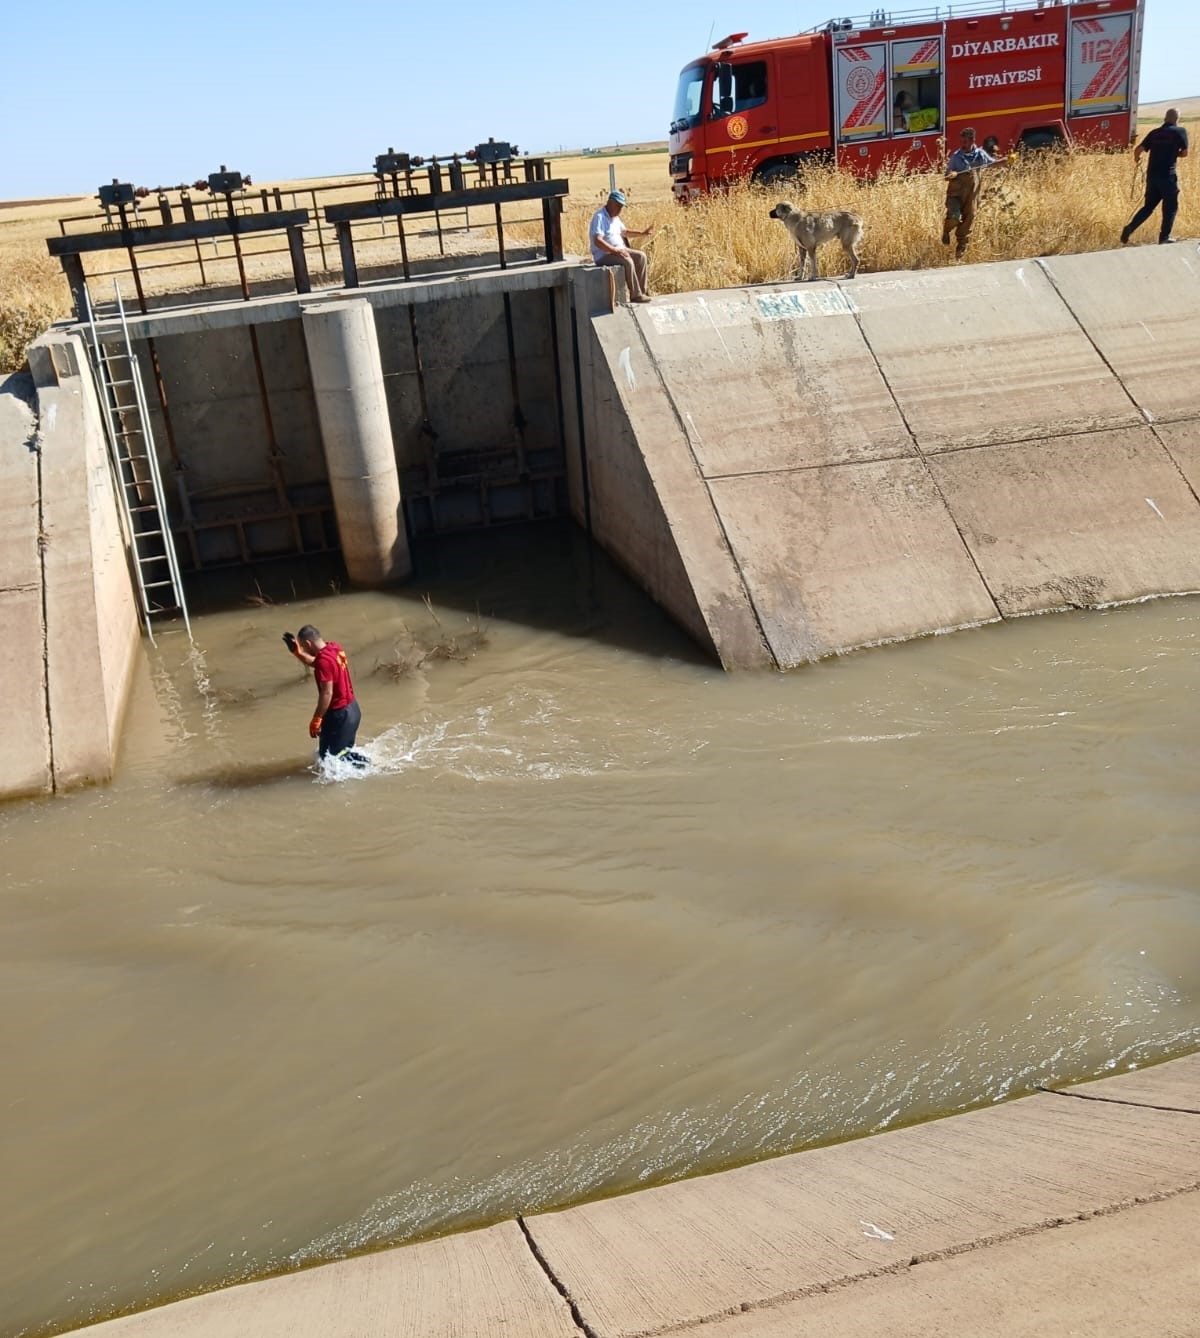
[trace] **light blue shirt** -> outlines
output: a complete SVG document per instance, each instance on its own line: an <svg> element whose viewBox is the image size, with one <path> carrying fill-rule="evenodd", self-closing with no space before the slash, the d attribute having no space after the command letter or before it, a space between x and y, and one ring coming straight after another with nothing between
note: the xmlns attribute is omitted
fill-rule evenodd
<svg viewBox="0 0 1200 1338"><path fill-rule="evenodd" d="M976 146L970 149L959 148L950 155L947 167L948 172L959 173L971 170L978 170L997 164L1000 160L993 157L980 147Z"/></svg>

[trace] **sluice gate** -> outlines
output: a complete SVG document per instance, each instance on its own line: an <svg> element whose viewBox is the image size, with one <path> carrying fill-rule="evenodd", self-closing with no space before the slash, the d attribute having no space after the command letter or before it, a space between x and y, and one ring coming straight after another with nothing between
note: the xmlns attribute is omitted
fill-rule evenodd
<svg viewBox="0 0 1200 1338"><path fill-rule="evenodd" d="M161 374L173 428L155 422L172 531L186 571L340 547L350 579L371 584L405 579L410 538L568 513L724 667L793 667L845 651L1053 609L1084 608L1200 590L1200 398L1191 363L1200 339L1200 247L1191 242L1116 252L661 297L640 308L624 305L611 273L567 259L134 313L127 324L147 382ZM44 647L0 792L58 789L111 774L138 627L105 466L100 410L78 331L48 334L32 351L37 452L6 451L5 512L18 582L0 594L0 620Z"/></svg>

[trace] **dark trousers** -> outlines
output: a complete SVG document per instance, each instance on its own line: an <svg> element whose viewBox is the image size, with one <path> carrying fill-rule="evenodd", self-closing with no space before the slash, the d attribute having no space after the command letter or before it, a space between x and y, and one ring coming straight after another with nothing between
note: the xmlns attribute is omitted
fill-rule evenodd
<svg viewBox="0 0 1200 1338"><path fill-rule="evenodd" d="M1166 241L1170 236L1178 210L1179 190L1177 177L1173 175L1168 177L1148 177L1144 204L1132 217L1125 230L1127 237L1143 224L1161 203L1162 213L1159 242Z"/></svg>
<svg viewBox="0 0 1200 1338"><path fill-rule="evenodd" d="M345 707L328 711L324 718L319 737L319 756L323 758L326 754L331 753L336 756L353 747L357 730L361 721L361 711L356 699Z"/></svg>

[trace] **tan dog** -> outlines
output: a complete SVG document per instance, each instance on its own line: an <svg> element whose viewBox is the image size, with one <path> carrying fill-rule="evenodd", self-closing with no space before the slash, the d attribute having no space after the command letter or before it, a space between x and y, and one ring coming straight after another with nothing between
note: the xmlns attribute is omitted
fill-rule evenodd
<svg viewBox="0 0 1200 1338"><path fill-rule="evenodd" d="M843 277L852 278L856 275L860 261L857 249L863 234L863 223L860 216L849 211L815 212L800 211L781 201L770 212L769 216L782 222L796 243L800 253L799 271L796 277L800 280L805 278L806 261L811 269L810 279L815 280L819 275L816 251L819 245L836 239L841 243L850 265L849 272Z"/></svg>

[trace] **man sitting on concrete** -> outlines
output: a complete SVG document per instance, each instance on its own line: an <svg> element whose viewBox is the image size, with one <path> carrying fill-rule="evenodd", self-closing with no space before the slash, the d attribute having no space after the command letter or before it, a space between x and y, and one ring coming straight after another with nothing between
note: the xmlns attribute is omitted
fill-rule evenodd
<svg viewBox="0 0 1200 1338"><path fill-rule="evenodd" d="M626 202L625 195L619 191L612 191L604 205L593 215L589 227L589 243L592 256L596 264L601 266L620 265L624 267L628 294L632 302L645 303L651 300L647 292L648 260L644 251L630 249L626 244L626 237L650 237L654 225L640 232L629 231L619 215Z"/></svg>

